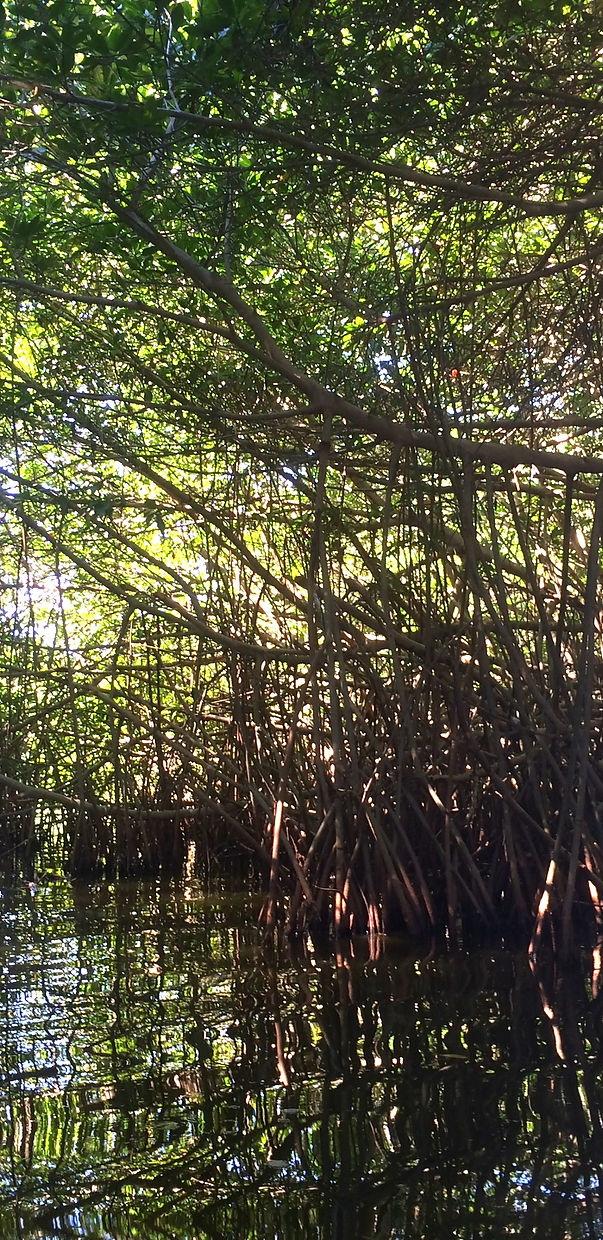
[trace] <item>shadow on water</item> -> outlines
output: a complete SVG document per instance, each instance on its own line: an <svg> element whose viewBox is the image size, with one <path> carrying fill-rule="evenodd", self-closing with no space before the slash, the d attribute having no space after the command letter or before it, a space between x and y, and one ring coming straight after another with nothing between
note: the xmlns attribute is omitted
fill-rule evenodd
<svg viewBox="0 0 603 1240"><path fill-rule="evenodd" d="M199 885L82 887L58 883L35 893L23 888L3 892L1 909L0 1126L0 1234L4 1240L86 1237L96 1240L276 1237L280 1240L439 1240L445 1237L600 1237L603 1227L600 1195L603 986L599 951L586 958L584 972L531 971L526 955L487 951L461 955L420 955L389 941L380 953L364 942L335 957L263 950L249 899L207 896Z"/></svg>

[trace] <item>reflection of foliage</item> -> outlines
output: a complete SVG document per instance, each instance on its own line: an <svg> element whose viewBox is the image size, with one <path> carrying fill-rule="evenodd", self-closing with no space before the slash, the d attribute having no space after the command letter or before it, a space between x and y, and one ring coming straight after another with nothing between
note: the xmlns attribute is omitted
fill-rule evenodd
<svg viewBox="0 0 603 1240"><path fill-rule="evenodd" d="M44 798L62 818L66 865L72 872L177 870L194 829L217 849L226 826L236 846L267 864L275 840L269 919L286 884L294 930L321 919L339 932L400 926L419 934L435 925L531 919L540 897L569 921L588 902L591 925L598 914L601 692L598 557L602 522L600 282L600 26L597 6L498 2L376 11L375 3L182 2L155 9L135 0L105 9L86 0L10 1L5 4L4 193L0 215L1 358L0 503L2 510L0 656L11 672L1 698L9 729L2 777L18 795Z"/></svg>
<svg viewBox="0 0 603 1240"><path fill-rule="evenodd" d="M77 1217L80 1235L167 1237L240 1236L387 1238L394 1232L426 1240L453 1229L458 1236L511 1234L523 1226L545 1236L594 1236L601 1220L596 1176L601 1154L598 1007L576 975L546 982L532 977L525 957L505 953L423 958L393 948L376 961L362 950L332 959L265 955L253 931L236 921L226 902L205 899L196 886L185 891L172 887L42 893L35 901L9 898L2 964L8 968L2 1079L2 1235L33 1237L54 1229L69 1234L69 1219Z"/></svg>

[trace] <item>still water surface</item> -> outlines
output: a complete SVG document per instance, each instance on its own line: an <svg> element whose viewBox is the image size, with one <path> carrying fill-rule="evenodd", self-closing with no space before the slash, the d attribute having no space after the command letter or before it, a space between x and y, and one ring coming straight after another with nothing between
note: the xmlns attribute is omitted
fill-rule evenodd
<svg viewBox="0 0 603 1240"><path fill-rule="evenodd" d="M84 1237L97 1240L435 1240L512 1236L568 1239L603 1235L600 1191L603 1018L597 952L585 959L585 969L534 976L524 955L489 950L449 957L389 942L371 956L364 942L335 957L285 949L275 956L262 947L250 898L209 895L197 884L87 887L55 882L34 894L24 888L3 891L0 901L0 1240Z"/></svg>

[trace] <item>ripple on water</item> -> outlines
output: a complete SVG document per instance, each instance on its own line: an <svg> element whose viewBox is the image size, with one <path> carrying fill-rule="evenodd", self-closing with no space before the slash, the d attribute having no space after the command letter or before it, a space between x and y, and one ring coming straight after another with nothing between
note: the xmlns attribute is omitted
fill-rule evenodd
<svg viewBox="0 0 603 1240"><path fill-rule="evenodd" d="M256 903L244 894L208 896L201 886L145 883L94 887L57 882L35 891L4 891L0 927L1 1012L0 1053L0 1235L3 1240L84 1237L90 1240L197 1240L201 1237L379 1240L516 1235L589 1239L603 1232L600 1202L601 1006L587 972L534 977L524 956L488 951L453 956L423 955L393 942L374 960L362 942L328 959L312 952L264 952L256 930Z"/></svg>

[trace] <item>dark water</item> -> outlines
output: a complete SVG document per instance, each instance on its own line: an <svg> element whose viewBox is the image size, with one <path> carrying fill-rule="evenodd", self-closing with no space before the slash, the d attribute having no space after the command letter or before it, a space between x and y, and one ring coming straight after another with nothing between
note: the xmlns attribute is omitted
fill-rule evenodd
<svg viewBox="0 0 603 1240"><path fill-rule="evenodd" d="M524 956L490 951L449 957L414 953L390 943L376 960L363 943L335 959L285 951L276 958L262 949L255 928L255 912L246 901L206 896L200 886L85 888L56 883L34 894L24 889L3 892L0 904L0 1237L55 1237L265 1240L443 1240L450 1237L600 1237L603 1232L600 1187L602 1017L597 954L585 959L585 969L534 977Z"/></svg>

